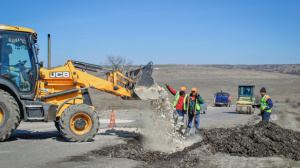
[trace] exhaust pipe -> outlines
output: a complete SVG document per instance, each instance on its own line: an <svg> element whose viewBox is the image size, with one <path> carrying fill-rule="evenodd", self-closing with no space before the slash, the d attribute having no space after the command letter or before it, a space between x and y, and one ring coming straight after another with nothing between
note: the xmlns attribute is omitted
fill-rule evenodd
<svg viewBox="0 0 300 168"><path fill-rule="evenodd" d="M47 57L48 69L51 69L51 36L52 35L48 34L48 53Z"/></svg>

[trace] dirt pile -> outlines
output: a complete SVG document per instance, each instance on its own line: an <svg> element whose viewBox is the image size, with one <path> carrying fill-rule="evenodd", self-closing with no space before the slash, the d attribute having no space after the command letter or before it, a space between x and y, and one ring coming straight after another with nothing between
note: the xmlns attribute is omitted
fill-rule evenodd
<svg viewBox="0 0 300 168"><path fill-rule="evenodd" d="M103 148L104 149L92 151L92 155L105 156L115 158L124 158L146 162L145 166L156 167L178 167L183 168L197 166L202 164L206 161L202 159L217 152L227 153L231 155L250 157L260 157L281 156L298 161L300 160L300 132L291 131L291 130L284 129L273 123L261 122L255 125L242 127L238 128L233 128L227 129L219 128L208 130L203 130L203 134L204 138L203 141L196 143L188 147L181 151L175 152L170 154L156 151L151 151L144 149L140 142L142 139L135 140L130 140L125 144L120 144L115 146Z"/></svg>
<svg viewBox="0 0 300 168"><path fill-rule="evenodd" d="M261 122L257 124L250 126L245 126L240 128L226 129L220 128L209 130L204 132L204 139L202 143L210 145L215 152L221 152L239 156L265 157L274 156L283 156L287 158L299 161L300 159L300 132L296 132L291 130L284 129L273 123Z"/></svg>
<svg viewBox="0 0 300 168"><path fill-rule="evenodd" d="M143 161L148 163L152 163L157 160L162 160L167 159L168 155L162 152L154 151L155 152L151 151L151 152L144 149L142 145L136 140L130 140L125 144L121 144L110 147L103 148L100 150L91 151L93 152L91 153L97 155L102 156L106 156L114 158L125 158L139 161Z"/></svg>
<svg viewBox="0 0 300 168"><path fill-rule="evenodd" d="M115 146L103 148L99 150L92 151L89 155L81 158L87 161L90 155L95 156L102 156L114 158L125 158L145 162L145 166L144 164L143 167L171 167L186 168L194 166L198 164L200 160L201 155L207 155L208 151L204 150L207 148L203 147L199 150L193 151L194 148L186 148L185 150L169 154L163 152L155 151L149 151L143 148L143 146L136 140L130 140L125 144L120 144Z"/></svg>

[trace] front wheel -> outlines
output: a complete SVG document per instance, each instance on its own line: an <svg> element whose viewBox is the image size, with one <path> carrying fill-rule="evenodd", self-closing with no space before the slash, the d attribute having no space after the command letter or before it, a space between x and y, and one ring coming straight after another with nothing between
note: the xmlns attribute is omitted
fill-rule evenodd
<svg viewBox="0 0 300 168"><path fill-rule="evenodd" d="M20 114L19 107L15 99L7 92L0 89L0 141L4 141L10 137L16 129L20 123Z"/></svg>
<svg viewBox="0 0 300 168"><path fill-rule="evenodd" d="M92 107L85 104L81 104L77 105L72 105L67 108L62 114L59 121L59 128L61 133L65 138L67 140L73 142L83 142L92 141L99 129L100 124L99 121L99 117Z"/></svg>

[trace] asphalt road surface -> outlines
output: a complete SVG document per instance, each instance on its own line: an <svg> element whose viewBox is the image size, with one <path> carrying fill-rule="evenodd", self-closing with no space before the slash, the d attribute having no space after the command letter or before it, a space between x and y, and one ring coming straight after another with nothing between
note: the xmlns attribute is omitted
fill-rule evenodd
<svg viewBox="0 0 300 168"><path fill-rule="evenodd" d="M103 147L115 145L124 142L124 138L130 137L136 129L135 126L136 113L140 113L140 111L132 108L132 110L120 111L118 116L127 116L123 118L117 118L117 124L120 128L117 127L118 130L124 130L123 134L110 134L108 128L107 130L108 119L100 119L101 128L99 133L93 142L77 143L65 142L56 130L53 123L21 123L14 136L8 141L0 143L0 167L6 168L10 167L19 168L50 167L67 167L71 166L76 167L97 167L101 166L120 167L118 166L132 167L138 163L138 162L125 159L113 159L98 159L93 162L85 162L80 160L67 163L63 161L66 160L72 156L78 156L94 149L98 149ZM225 107L209 107L207 113L202 115L200 123L202 128L228 127L232 127L245 124L252 119L255 115L237 114L234 111L234 107L227 108ZM131 115L133 119L129 119Z"/></svg>

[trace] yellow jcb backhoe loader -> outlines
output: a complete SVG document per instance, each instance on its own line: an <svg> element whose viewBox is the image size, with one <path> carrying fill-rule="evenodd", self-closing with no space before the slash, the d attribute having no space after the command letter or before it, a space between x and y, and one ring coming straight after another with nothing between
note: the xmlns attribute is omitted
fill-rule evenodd
<svg viewBox="0 0 300 168"><path fill-rule="evenodd" d="M48 43L48 68L44 68L42 64L38 61L37 36L36 32L32 29L14 26L0 25L0 142L8 139L17 128L21 121L31 121L47 122L54 121L56 127L65 138L68 141L80 142L89 141L97 134L99 127L99 118L92 103L88 90L89 87L119 96L125 99L138 99L139 94L154 84L152 73L153 68L152 63L129 72L124 74L117 70L107 72L106 79L95 76L87 72L102 70L101 66L82 62L69 60L65 65L53 68L50 68L50 43ZM48 35L48 41L50 42L50 35ZM142 98L145 99L145 94Z"/></svg>

